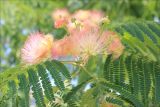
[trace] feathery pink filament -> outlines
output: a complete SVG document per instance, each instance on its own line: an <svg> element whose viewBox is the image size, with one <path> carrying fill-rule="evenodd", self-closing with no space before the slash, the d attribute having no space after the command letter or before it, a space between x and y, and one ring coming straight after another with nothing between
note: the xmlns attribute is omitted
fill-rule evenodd
<svg viewBox="0 0 160 107"><path fill-rule="evenodd" d="M51 48L53 44L53 39L51 35L46 35L46 36L41 33L37 32L38 33L32 33L27 39L22 49L21 50L21 58L23 63L28 64L36 64L40 62L45 59L46 59L50 56L51 52Z"/></svg>

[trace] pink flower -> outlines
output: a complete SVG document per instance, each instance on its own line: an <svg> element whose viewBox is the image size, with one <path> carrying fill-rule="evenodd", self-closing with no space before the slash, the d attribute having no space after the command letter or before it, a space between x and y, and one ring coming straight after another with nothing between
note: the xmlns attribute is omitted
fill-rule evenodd
<svg viewBox="0 0 160 107"><path fill-rule="evenodd" d="M67 9L59 9L55 10L52 14L52 17L54 21L54 24L55 28L59 28L63 27L67 25L69 20L70 20L70 15Z"/></svg>
<svg viewBox="0 0 160 107"><path fill-rule="evenodd" d="M68 37L64 37L63 39L55 41L54 45L52 49L52 58L56 58L65 57L69 55L75 56L76 54L75 47L74 49L74 44L71 38L73 37L70 36L66 36Z"/></svg>
<svg viewBox="0 0 160 107"><path fill-rule="evenodd" d="M53 45L53 39L52 35L43 35L42 33L36 32L37 33L32 33L27 39L22 49L21 50L21 59L23 63L28 64L30 65L39 63L44 60L50 57L51 53L51 49Z"/></svg>
<svg viewBox="0 0 160 107"><path fill-rule="evenodd" d="M53 21L54 20L58 20L62 18L64 19L68 19L70 16L70 14L67 9L59 9L55 10L52 14Z"/></svg>
<svg viewBox="0 0 160 107"><path fill-rule="evenodd" d="M105 44L106 40L105 36L101 36L97 30L93 30L89 31L84 34L82 35L84 36L73 36L72 39L74 45L75 51L78 57L79 56L82 60L87 61L90 55L91 56L101 54L107 54L107 48Z"/></svg>
<svg viewBox="0 0 160 107"><path fill-rule="evenodd" d="M62 19L56 20L54 24L55 28L60 28L66 26L68 22L66 19L60 18Z"/></svg>
<svg viewBox="0 0 160 107"><path fill-rule="evenodd" d="M99 29L94 28L94 29L87 31L84 33L80 35L71 35L71 42L73 46L72 49L74 49L74 51L75 55L80 57L82 60L87 61L90 55L91 56L92 56L100 54L104 55L109 54L113 54L114 59L115 58L118 58L122 53L124 49L124 47L120 40L120 39L116 33L107 31L102 34L100 34Z"/></svg>
<svg viewBox="0 0 160 107"><path fill-rule="evenodd" d="M75 12L72 16L72 18L74 18L81 21L90 20L91 23L95 23L99 22L100 19L104 17L104 16L103 12L96 10L79 10Z"/></svg>
<svg viewBox="0 0 160 107"><path fill-rule="evenodd" d="M90 20L81 21L77 20L75 22L71 22L67 25L68 31L70 34L70 35L74 36L72 35L85 35L83 34L94 29L99 29L99 28L98 24L97 24L90 22Z"/></svg>
<svg viewBox="0 0 160 107"><path fill-rule="evenodd" d="M113 54L113 56L115 59L119 57L123 52L124 48L123 44L122 44L120 39L118 35L117 34L113 32L107 31L108 32L104 32L103 35L106 36L107 40L106 38L107 42L106 40L107 46L107 50L109 54Z"/></svg>
<svg viewBox="0 0 160 107"><path fill-rule="evenodd" d="M75 12L72 16L72 18L74 18L78 20L83 21L89 18L90 16L90 11L88 10L79 10Z"/></svg>
<svg viewBox="0 0 160 107"><path fill-rule="evenodd" d="M104 16L104 15L101 11L91 10L80 10L76 12L71 16L71 17L75 19L75 21L73 22L71 22L67 25L68 31L71 35L80 34L80 35L92 30L96 28L97 29L99 29L99 24L101 21L101 20Z"/></svg>
<svg viewBox="0 0 160 107"><path fill-rule="evenodd" d="M101 11L96 10L92 10L90 13L90 15L89 19L94 23L99 23L100 20L104 17L104 13Z"/></svg>
<svg viewBox="0 0 160 107"><path fill-rule="evenodd" d="M113 57L116 58L118 58L122 53L124 49L124 47L121 42L119 38L115 38L109 46L108 48L108 52L113 53Z"/></svg>

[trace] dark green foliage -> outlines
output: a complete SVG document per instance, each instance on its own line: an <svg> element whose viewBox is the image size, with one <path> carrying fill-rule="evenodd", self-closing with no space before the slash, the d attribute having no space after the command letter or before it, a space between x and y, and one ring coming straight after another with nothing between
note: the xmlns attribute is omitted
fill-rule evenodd
<svg viewBox="0 0 160 107"><path fill-rule="evenodd" d="M19 83L19 93L18 91L19 97L19 107L29 107L29 91L30 89L29 84L24 74L20 74L22 75L18 75Z"/></svg>
<svg viewBox="0 0 160 107"><path fill-rule="evenodd" d="M154 63L153 68L153 74L154 72L153 76L154 76L153 78L154 80L153 79L154 83L155 88L154 86L155 90L154 92L156 93L154 93L155 97L155 101L157 105L160 105L160 90L159 92L160 88L160 64L158 63Z"/></svg>
<svg viewBox="0 0 160 107"><path fill-rule="evenodd" d="M125 100L126 98L129 102L129 103L134 105L137 107L148 107L150 103L154 105L154 106L159 105L160 96L159 98L160 93L159 89L160 83L160 75L159 70L160 72L160 67L158 63L156 62L151 62L147 60L142 58L143 57L138 57L134 55L130 55L132 56L127 56L124 61L126 63L121 64L119 63L119 66L117 62L120 62L122 63L120 59L124 59L122 55L121 58L113 61L110 56L107 58L104 70L104 76L107 81L110 81L102 84L106 84L106 87L110 88L115 91L120 93L120 95L119 97ZM120 76L116 76L120 72L124 72L126 73L122 76L129 79L128 82L125 82L125 80L121 81L116 81L120 79ZM152 89L151 91L152 81L152 76L153 78L153 82L154 92ZM109 79L112 78L113 78L113 74L114 76L115 74L116 78L114 82L113 79ZM125 68L120 68L120 66L122 66ZM110 75L110 73L112 70L112 75ZM154 94L149 94L152 92ZM110 83L114 83L115 84L110 84ZM121 69L120 71L118 70ZM153 76L150 75L155 75ZM152 65L153 63L153 67Z"/></svg>
<svg viewBox="0 0 160 107"><path fill-rule="evenodd" d="M160 37L159 33L160 35L160 25L159 24L150 22L151 23L147 23L148 26L156 35Z"/></svg>
<svg viewBox="0 0 160 107"><path fill-rule="evenodd" d="M137 107L144 107L143 103L137 98L138 97L132 94L127 90L123 89L124 88L118 85L114 84L113 84L109 82L105 81L106 82L101 82L101 84L102 84L104 88L110 88L116 92L119 92L121 95L120 96L125 99L127 100L125 101L129 100L127 101L132 102L130 103Z"/></svg>
<svg viewBox="0 0 160 107"><path fill-rule="evenodd" d="M39 78L37 74L33 69L29 69L28 72L30 85L32 88L33 93L33 97L35 98L37 106L40 107L45 107L44 99L41 86L40 85Z"/></svg>
<svg viewBox="0 0 160 107"><path fill-rule="evenodd" d="M53 66L54 64L56 68L57 66L58 71L60 71L67 79L71 79L71 77L70 73L66 67L65 66L65 65L60 62L56 60L53 60L52 62Z"/></svg>
<svg viewBox="0 0 160 107"><path fill-rule="evenodd" d="M149 28L146 24L142 23L136 23L137 27L142 31L144 32L142 33L145 33L153 42L157 44L158 42L157 37L154 32L153 33L151 29L149 29Z"/></svg>
<svg viewBox="0 0 160 107"><path fill-rule="evenodd" d="M16 102L17 98L17 94L16 83L13 81L9 81L8 85L9 91L8 89L9 102L7 103L9 103L8 107L9 105L13 107L17 107L17 100ZM11 104L10 105L10 103L11 103Z"/></svg>
<svg viewBox="0 0 160 107"><path fill-rule="evenodd" d="M123 24L120 26L115 28L115 29L122 37L122 42L126 45L127 49L128 49L132 50L132 54L135 53L141 54L143 56L149 59L149 60L156 61L160 61L160 55L159 57L160 49L160 36L159 38L160 33L160 31L159 33L160 28L158 23L144 22L143 21L141 22L131 23Z"/></svg>
<svg viewBox="0 0 160 107"><path fill-rule="evenodd" d="M68 107L79 107L79 102L76 102L75 99L70 99L68 102Z"/></svg>
<svg viewBox="0 0 160 107"><path fill-rule="evenodd" d="M132 58L135 56L131 56L127 58L126 57L125 63L126 61L125 65L126 63L126 70L128 71L129 79L130 85L129 83L131 90L131 92L137 96L138 96L139 92L140 91L136 91L139 90L139 81L136 80L139 80L138 71L137 65L137 61Z"/></svg>
<svg viewBox="0 0 160 107"><path fill-rule="evenodd" d="M18 95L15 81L11 80L13 81L9 81L8 83L8 87L7 92L6 94L2 94L0 93L1 94L0 97L1 98L0 101L0 107L17 107L18 105ZM1 96L2 95L4 96Z"/></svg>
<svg viewBox="0 0 160 107"><path fill-rule="evenodd" d="M65 89L63 81L62 80L62 76L61 78L60 72L57 71L56 67L53 66L51 62L48 61L46 62L45 63L47 70L49 70L51 75L52 75L53 79L54 79L55 83L59 88L62 92L64 89Z"/></svg>
<svg viewBox="0 0 160 107"><path fill-rule="evenodd" d="M53 101L54 97L52 89L51 83L49 79L48 75L45 69L42 65L38 65L37 67L39 76L42 78L40 78L42 81L42 85L44 89L44 92L46 96L49 101Z"/></svg>
<svg viewBox="0 0 160 107"><path fill-rule="evenodd" d="M9 88L8 91L6 91L6 93L4 93L4 95L2 97L0 96L0 107L2 106L2 107L10 106L10 105L14 107L20 106L19 107L29 107L29 90L30 90L30 87L32 88L33 93L32 93L34 98L35 98L36 101L36 104L38 107L45 107L46 105L52 102L55 100L55 97L54 97L54 92L57 92L55 90L53 90L53 86L51 85L51 81L49 77L49 74L51 74L53 78L55 80L56 88L58 87L61 91L65 91L64 83L63 83L63 80L61 76L63 73L64 79L69 79L70 80L71 78L70 72L67 70L67 68L65 67L65 65L57 61L48 61L44 64L43 62L42 64L39 64L36 67L35 66L31 66L29 67L29 70L28 69L27 70L25 69L25 71L28 71L28 76L27 77L25 76L26 75L26 73L22 73L18 75L18 73L17 72L23 72L21 70L24 70L24 69L19 69L20 71L18 71L18 68L16 68L17 71L13 73L10 73L10 71L12 71L12 69L7 72L6 75L4 74L3 75L0 75L0 77L7 77L9 74L15 75L15 77L14 78L12 77L13 79L17 77L19 81L16 88L16 83L14 81L11 81L9 82L7 81L7 79L4 81L4 80L2 80L2 83L1 83L3 86L4 82L8 83L9 84L8 87ZM49 73L47 72L48 69ZM44 99L47 98L48 100ZM46 101L49 101L49 102L46 102ZM15 70L14 68L13 70ZM16 75L14 73L16 73ZM43 94L43 92L45 93ZM10 78L9 79L10 80Z"/></svg>
<svg viewBox="0 0 160 107"><path fill-rule="evenodd" d="M91 78L89 78L89 79L81 83L75 87L65 96L64 97L64 101L66 102L73 99L71 98L74 97L74 96L78 90L84 86Z"/></svg>
<svg viewBox="0 0 160 107"><path fill-rule="evenodd" d="M130 49L130 51L132 55L125 58L125 74L128 79L129 77L129 82L130 92L136 96L137 96L137 98L143 102L145 107L147 107L150 105L158 106L160 101L159 92L160 94L159 88L160 84L159 79L159 74L160 68L159 70L160 55L159 57L160 51L160 35L159 37L160 31L160 27L158 23L148 22L135 22L137 23L132 23L124 24L119 27L115 28L117 32L121 34L122 36L122 40L126 46L127 50ZM108 63L108 67L105 68L105 72L111 70L106 68L112 68L116 69L119 66L110 66L111 63L112 65L112 61L108 62L109 58L108 60L107 58L106 63ZM113 71L116 72L113 74L117 74L117 70ZM125 85L123 88L126 87ZM114 61L115 62L118 60Z"/></svg>

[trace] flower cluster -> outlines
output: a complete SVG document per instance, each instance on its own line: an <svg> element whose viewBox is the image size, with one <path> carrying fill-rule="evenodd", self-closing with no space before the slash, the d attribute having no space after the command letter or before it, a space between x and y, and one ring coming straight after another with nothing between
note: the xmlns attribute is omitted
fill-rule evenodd
<svg viewBox="0 0 160 107"><path fill-rule="evenodd" d="M45 60L51 56L51 50L53 46L53 39L52 35L45 35L39 32L35 32L37 33L32 33L28 38L25 43L22 49L21 50L21 58L23 63L33 65L31 64L35 64L41 62L43 60Z"/></svg>
<svg viewBox="0 0 160 107"><path fill-rule="evenodd" d="M71 14L66 10L68 9L60 9L53 12L52 17L54 21L54 24L55 28L59 28L64 27L68 32L66 36L63 39L57 40L54 39L54 36L50 35L45 35L41 33L34 33L29 36L23 47L21 51L21 58L24 63L29 64L36 64L40 62L49 58L52 59L63 57L65 57L69 55L80 58L83 61L87 61L89 57L90 56L94 55L103 54L101 55L113 54L114 58L117 58L122 54L124 47L121 42L120 39L116 33L109 31L102 31L100 27L100 22L104 21L108 23L109 21L108 17L104 17L104 15L101 11L91 10L80 10L72 14Z"/></svg>

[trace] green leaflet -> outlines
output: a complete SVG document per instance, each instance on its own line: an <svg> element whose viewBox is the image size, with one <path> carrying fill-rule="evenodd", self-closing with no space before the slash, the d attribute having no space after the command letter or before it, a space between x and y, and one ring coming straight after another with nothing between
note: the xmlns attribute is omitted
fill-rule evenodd
<svg viewBox="0 0 160 107"><path fill-rule="evenodd" d="M47 98L49 102L50 102L54 101L54 97L53 86L51 85L51 81L48 76L49 76L46 70L48 70L52 76L55 81L56 87L59 87L60 90L64 91L65 87L64 86L63 79L71 79L70 73L65 66L61 63L57 61L48 61L46 62L41 64L30 66L27 68L29 69L25 68L19 66L14 68L12 68L0 74L0 85L4 87L1 87L1 92L5 91L3 92L6 92L2 94L2 97L0 97L0 106L7 106L12 105L16 107L18 106L21 107L29 107L29 91L31 86L33 92L32 94L36 101L36 105L39 107L44 107L47 105L46 98ZM64 78L61 77L61 74L65 75L64 76ZM14 96L14 98L13 99L9 96ZM9 87L8 85L8 88L6 83L9 83ZM27 73L26 71L28 71L28 76L26 75ZM13 81L9 82L10 80L15 80ZM12 91L13 89L17 91ZM9 90L7 92L6 88L7 89ZM14 92L16 93L11 93ZM42 89L43 87L43 91ZM44 95L43 93L44 91Z"/></svg>
<svg viewBox="0 0 160 107"><path fill-rule="evenodd" d="M94 91L95 93L96 88L92 88L88 90L82 95L81 99L81 103L79 104L83 107L87 106L86 107L92 106L90 107L96 107L96 96L94 96Z"/></svg>
<svg viewBox="0 0 160 107"><path fill-rule="evenodd" d="M130 23L122 24L122 25L115 28L114 28L116 32L118 32L122 37L122 41L126 46L127 49L131 49L133 53L139 53L143 56L149 59L149 60L156 61L160 61L160 55L159 57L160 49L160 31L159 33L160 28L158 24L159 23L149 22L136 22L134 23Z"/></svg>
<svg viewBox="0 0 160 107"><path fill-rule="evenodd" d="M80 88L82 88L91 78L87 79L86 81L82 82L71 90L65 97L64 95L64 101L66 102L72 99L72 98Z"/></svg>
<svg viewBox="0 0 160 107"><path fill-rule="evenodd" d="M105 81L106 82L101 82L101 83L104 87L105 88L110 88L117 92L118 92L122 95L120 96L128 100L125 101L129 100L127 101L131 101L132 102L134 106L139 107L144 107L143 103L137 98L138 97L133 95L127 90L123 89L123 87L113 84L109 82Z"/></svg>
<svg viewBox="0 0 160 107"><path fill-rule="evenodd" d="M25 75L23 74L19 75L18 74L19 84L19 90L18 88L19 92L18 91L19 98L19 107L29 107L29 90L30 90L28 81L27 80Z"/></svg>
<svg viewBox="0 0 160 107"><path fill-rule="evenodd" d="M155 104L160 105L160 90L159 92L160 88L160 64L158 63L153 63L153 69L152 67L153 73L153 83L155 87L154 88L154 94L153 92L154 97L153 95L155 102Z"/></svg>
<svg viewBox="0 0 160 107"><path fill-rule="evenodd" d="M33 95L34 99L35 98L37 106L40 107L45 107L46 105L45 104L43 95L41 86L40 85L40 84L37 74L33 69L29 69L28 71L29 77L30 86L32 87Z"/></svg>
<svg viewBox="0 0 160 107"><path fill-rule="evenodd" d="M45 69L42 65L38 65L37 67L39 76L40 76L40 78L42 81L42 85L44 89L44 92L46 96L49 101L52 101L54 98L53 92L50 80L49 79L48 75Z"/></svg>
<svg viewBox="0 0 160 107"><path fill-rule="evenodd" d="M71 79L71 77L70 73L66 67L65 66L65 65L60 62L56 60L53 60L52 62L53 66L54 64L56 68L57 66L57 68L67 79Z"/></svg>
<svg viewBox="0 0 160 107"><path fill-rule="evenodd" d="M123 58L124 56L122 56L118 59L114 60L113 61L111 56L109 56L106 60L106 62L104 70L104 78L108 81L106 85L106 87L107 87L120 93L119 97L126 101L126 97L129 102L137 107L149 107L150 104L154 104L152 105L157 106L159 105L160 96L160 92L157 90L160 90L159 86L160 86L159 82L160 80L160 72L159 74L160 68L159 63L147 60L142 57L140 57L136 55L132 55L130 56L126 56ZM123 76L128 78L126 79L129 79L128 83L124 82L127 80L125 80L126 78L122 81L119 81L121 77L120 75L119 77L119 72L121 72L125 74ZM125 67L122 69L119 67L121 66ZM124 59L125 60L123 61L120 59ZM117 62L122 62L118 64ZM127 96L127 92L128 94L130 96ZM154 87L154 89L151 88ZM122 93L120 91L121 89ZM120 71L118 70L121 69ZM130 97L135 97L133 98ZM138 103L139 101L139 105Z"/></svg>
<svg viewBox="0 0 160 107"><path fill-rule="evenodd" d="M9 89L8 92L11 103L10 101L9 104L10 102L12 107L16 107L17 105L16 98L17 100L17 92L16 85L14 81L10 81L8 84Z"/></svg>
<svg viewBox="0 0 160 107"><path fill-rule="evenodd" d="M62 92L65 88L64 85L64 84L62 80L62 78L60 74L60 71L59 73L55 67L54 68L51 62L48 61L46 62L45 63L47 70L49 70L51 75L52 75L53 79L54 79L55 83L59 88Z"/></svg>

